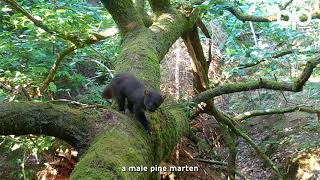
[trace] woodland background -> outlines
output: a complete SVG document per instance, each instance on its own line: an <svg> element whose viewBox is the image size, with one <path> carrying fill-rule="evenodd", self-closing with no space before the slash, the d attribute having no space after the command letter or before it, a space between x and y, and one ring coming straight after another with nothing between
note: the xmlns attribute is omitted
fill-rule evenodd
<svg viewBox="0 0 320 180"><path fill-rule="evenodd" d="M253 1L255 0L159 1L158 5L152 1L134 1L134 3L143 2L142 11L144 16L152 19L143 19L147 28L160 17L164 10L159 11L155 8L169 3L171 7L185 16L189 21L196 14L193 26L182 33L172 46L159 41L159 45L171 47L168 52L162 50L166 57L159 59L160 71L160 90L182 109L188 117L191 133L178 139L173 149L169 146L167 156L159 155L161 165L187 165L201 167L199 172L165 173L161 176L179 179L217 179L236 178L267 179L271 177L285 177L293 179L306 179L319 178L319 129L320 71L316 68L319 63L319 21L320 7L318 1L270 0ZM98 1L60 0L45 1L41 0L0 0L0 99L3 109L0 114L0 122L3 136L0 136L0 179L32 179L44 177L68 178L79 160L76 151L82 148L75 147L56 137L29 133L10 135L3 129L13 127L6 124L7 111L6 106L13 102L28 102L64 105L78 110L99 113L104 112L101 119L114 119L103 110L110 107L110 103L101 98L101 92L116 73L128 70L121 65L124 49L126 30L119 28L119 20ZM312 20L304 26L299 25L285 13L280 17L283 22L292 22L284 28L276 20L276 7L289 12L310 12ZM307 13L300 13L299 21L306 22ZM16 114L9 116L18 119L20 109L16 107ZM214 113L209 113L214 97ZM149 71L139 74L147 79ZM170 132L171 126L166 126Z"/></svg>

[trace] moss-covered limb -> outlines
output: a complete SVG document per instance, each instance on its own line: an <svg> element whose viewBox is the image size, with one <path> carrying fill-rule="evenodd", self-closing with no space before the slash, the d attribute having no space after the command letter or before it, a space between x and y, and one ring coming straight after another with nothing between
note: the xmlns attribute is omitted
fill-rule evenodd
<svg viewBox="0 0 320 180"><path fill-rule="evenodd" d="M145 4L146 0L133 0L133 3L135 8L140 15L143 14L145 14L146 10L145 12Z"/></svg>
<svg viewBox="0 0 320 180"><path fill-rule="evenodd" d="M318 56L308 61L303 71L299 77L295 80L294 85L294 91L301 91L304 85L308 80L312 73L314 68L320 63L320 56Z"/></svg>
<svg viewBox="0 0 320 180"><path fill-rule="evenodd" d="M242 11L235 7L230 6L225 9L227 10L231 13L238 19L242 21L246 21L261 22L270 22L278 20L276 15L266 16L259 16L249 15L242 12Z"/></svg>
<svg viewBox="0 0 320 180"><path fill-rule="evenodd" d="M151 87L155 89L159 89L160 85L160 68L158 56L158 52L155 46L157 42L153 37L152 32L146 28L128 33L123 40L121 47L122 50L118 57L116 64L116 68L115 69L116 73L129 72L133 73L137 77L143 81L147 84L147 86Z"/></svg>
<svg viewBox="0 0 320 180"><path fill-rule="evenodd" d="M0 104L0 129L1 135L24 135L28 134L45 135L53 136L61 139L69 143L75 147L81 148L85 148L85 139L88 133L90 122L93 117L85 114L79 110L72 109L65 106L46 103L22 102L13 102L9 103L4 103Z"/></svg>
<svg viewBox="0 0 320 180"><path fill-rule="evenodd" d="M279 81L263 80L263 79L253 81L227 84L220 86L214 88L201 93L192 98L191 102L199 103L206 100L220 95L238 92L260 89L264 88L265 89L275 90L288 91L297 92L301 91L303 87L311 75L313 71L313 69L317 67L317 66L320 62L320 56L318 56L308 61L303 71L300 75L293 83L282 81L283 82Z"/></svg>
<svg viewBox="0 0 320 180"><path fill-rule="evenodd" d="M278 168L271 160L263 151L260 147L256 145L252 139L245 133L240 129L235 126L235 124L237 124L233 119L228 116L224 115L225 114L221 112L216 108L214 106L212 113L212 115L216 118L218 122L223 124L227 126L235 135L243 138L256 152L265 162L267 165L271 167L271 169L275 172L279 179L283 180L283 175L281 171Z"/></svg>
<svg viewBox="0 0 320 180"><path fill-rule="evenodd" d="M288 113L296 111L300 111L303 112L319 114L320 112L320 110L318 110L310 108L304 107L297 106L293 107L289 107L285 108L278 109L280 108L275 109L257 110L246 112L238 115L232 118L237 121L241 121L249 118L258 116L274 114L281 114Z"/></svg>
<svg viewBox="0 0 320 180"><path fill-rule="evenodd" d="M105 117L103 123L108 125L97 135L89 149L74 169L70 179L154 179L152 173L150 173L150 167L158 164L160 160L166 157L182 135L187 135L189 128L187 118L185 117L181 107L173 105L173 101L167 100L156 113L147 113L151 126L154 130L151 135L147 134L140 123L132 118L113 110L108 110L102 113L101 117ZM143 166L149 169L145 172L129 172L127 168L131 166L138 167ZM126 171L122 171L122 167L126 167Z"/></svg>
<svg viewBox="0 0 320 180"><path fill-rule="evenodd" d="M144 24L146 27L150 27L151 26L153 22L152 21L151 16L148 15L146 9L145 10L146 0L133 0L133 1L135 8L143 20Z"/></svg>
<svg viewBox="0 0 320 180"><path fill-rule="evenodd" d="M161 107L159 114L151 113L150 117L152 125L155 130L155 133L153 137L155 161L157 164L162 159L167 158L172 149L183 136L188 136L190 133L190 129L188 119L185 114L185 113L180 105L175 105L175 101L169 98L164 103Z"/></svg>
<svg viewBox="0 0 320 180"><path fill-rule="evenodd" d="M262 89L262 88L274 90L289 91L293 91L293 83L292 83L277 81L265 80L262 79L258 80L246 82L234 83L228 83L221 86L216 87L201 93L193 97L191 101L197 103L199 103L206 100L220 95L238 92L247 91L258 89Z"/></svg>
<svg viewBox="0 0 320 180"><path fill-rule="evenodd" d="M108 125L96 137L86 153L77 164L71 175L71 179L79 180L80 179L149 179L151 175L149 169L151 165L153 165L154 160L151 140L151 136L148 136L142 126L135 120L125 115L113 110L106 110L101 115L103 123ZM136 167L144 166L149 168L147 172L129 172L128 168L131 166ZM125 171L122 171L122 167L126 167Z"/></svg>
<svg viewBox="0 0 320 180"><path fill-rule="evenodd" d="M171 46L176 40L189 26L189 21L181 13L177 12L173 12L172 14L163 14L159 17L158 21L154 23L150 28L143 28L132 31L127 33L125 37L123 37L121 46L122 50L119 56L116 66L116 73L125 72L130 72L134 74L139 78L146 82L146 84L154 88L159 89L160 69L159 62L164 56L168 50Z"/></svg>
<svg viewBox="0 0 320 180"><path fill-rule="evenodd" d="M157 43L155 45L159 55L159 59L162 59L169 49L174 42L184 33L190 30L193 26L197 18L199 12L200 11L196 10L193 11L191 16L187 17L180 12L176 10L172 10L171 12L163 13L159 16L157 18L154 22L152 26L149 28L154 34L153 38Z"/></svg>
<svg viewBox="0 0 320 180"><path fill-rule="evenodd" d="M151 8L156 15L159 15L164 12L168 11L171 7L170 0L149 0L149 5L150 3Z"/></svg>
<svg viewBox="0 0 320 180"><path fill-rule="evenodd" d="M144 27L144 24L139 14L135 8L133 3L132 0L101 0L101 1L107 9L110 14L112 15L113 19L116 23L120 31L121 36L124 37L125 34L130 31Z"/></svg>
<svg viewBox="0 0 320 180"><path fill-rule="evenodd" d="M236 138L237 138L234 132L230 131L230 129L225 124L219 123L219 126L223 135L223 137L228 148L229 152L227 167L228 167L228 175L231 180L233 180L235 179L236 169L236 156L237 152L236 145Z"/></svg>

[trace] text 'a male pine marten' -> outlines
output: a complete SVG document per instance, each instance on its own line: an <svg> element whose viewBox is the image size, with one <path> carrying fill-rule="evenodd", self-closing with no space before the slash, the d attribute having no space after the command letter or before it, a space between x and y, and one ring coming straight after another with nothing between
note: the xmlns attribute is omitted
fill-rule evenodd
<svg viewBox="0 0 320 180"><path fill-rule="evenodd" d="M143 110L147 110L153 113L161 105L164 99L164 96L162 96L156 91L152 89L146 89L145 85L138 79L131 74L125 73L116 75L112 80L110 84L105 88L103 92L102 97L106 99L115 99L118 105L118 109L121 113L125 111L125 102L127 99L127 107L131 113L134 113L135 118L143 125L146 130L150 133L150 128L147 121L146 117Z"/></svg>

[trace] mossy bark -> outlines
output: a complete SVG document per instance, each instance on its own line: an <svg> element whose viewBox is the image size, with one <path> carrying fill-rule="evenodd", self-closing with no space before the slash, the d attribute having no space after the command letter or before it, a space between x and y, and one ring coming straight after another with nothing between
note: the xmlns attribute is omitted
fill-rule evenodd
<svg viewBox="0 0 320 180"><path fill-rule="evenodd" d="M62 105L57 105L49 103L21 102L12 102L10 103L6 103L0 104L0 129L1 135L24 135L29 134L44 135L53 136L61 139L67 142L77 148L81 150L86 148L85 140L89 133L88 130L96 116L87 114L76 109L72 109L66 106Z"/></svg>
<svg viewBox="0 0 320 180"><path fill-rule="evenodd" d="M187 135L189 132L188 120L182 108L168 97L155 113L146 113L149 122L153 131L151 135L147 134L141 125L130 115L125 115L110 111L113 118L107 115L105 119L108 123L112 118L115 123L111 123L97 136L87 152L81 159L75 168L70 179L153 179L155 175L150 172L150 167L159 164L160 160L166 158L169 153L183 135ZM149 28L142 26L140 21L135 18L126 18L126 14L122 11L135 11L135 9L124 9L123 1L119 2L103 1L106 7L122 30L121 36L122 38L121 51L118 57L115 69L116 73L129 72L144 82L146 86L159 90L160 84L160 61L174 42L195 23L195 18L191 17L187 18L177 11L171 10L158 15L153 24ZM129 166L134 167L147 167L147 172L132 172L128 171ZM133 22L139 25L134 28L126 28ZM116 8L122 8L121 11Z"/></svg>

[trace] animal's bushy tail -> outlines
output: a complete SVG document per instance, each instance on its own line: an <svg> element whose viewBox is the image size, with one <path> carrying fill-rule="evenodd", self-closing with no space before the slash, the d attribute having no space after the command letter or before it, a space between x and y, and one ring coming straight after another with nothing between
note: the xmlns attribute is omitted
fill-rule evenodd
<svg viewBox="0 0 320 180"><path fill-rule="evenodd" d="M106 99L112 99L112 89L111 85L110 85L106 86L106 87L103 92L102 95L103 98Z"/></svg>

